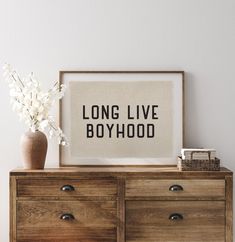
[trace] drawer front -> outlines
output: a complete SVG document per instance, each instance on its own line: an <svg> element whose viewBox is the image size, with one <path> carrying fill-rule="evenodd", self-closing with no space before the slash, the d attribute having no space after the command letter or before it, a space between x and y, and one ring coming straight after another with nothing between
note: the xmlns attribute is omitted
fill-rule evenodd
<svg viewBox="0 0 235 242"><path fill-rule="evenodd" d="M51 241L55 242L62 241L100 241L116 241L117 228L117 206L116 201L41 201L17 201L17 241L44 241Z"/></svg>
<svg viewBox="0 0 235 242"><path fill-rule="evenodd" d="M212 197L225 198L225 180L168 180L146 179L134 179L132 180L126 180L126 196L129 197L176 197Z"/></svg>
<svg viewBox="0 0 235 242"><path fill-rule="evenodd" d="M19 179L17 182L17 196L23 197L26 196L61 196L70 197L103 196L117 196L117 184L116 180L112 179L107 180L83 179L79 180L73 179Z"/></svg>
<svg viewBox="0 0 235 242"><path fill-rule="evenodd" d="M165 241L178 242L225 242L225 205L224 201L149 201L126 201L126 242L161 242Z"/></svg>

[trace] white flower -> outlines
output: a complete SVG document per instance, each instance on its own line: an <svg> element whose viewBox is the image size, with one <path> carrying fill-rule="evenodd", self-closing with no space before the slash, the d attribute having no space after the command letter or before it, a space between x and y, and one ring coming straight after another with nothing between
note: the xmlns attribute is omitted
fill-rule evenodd
<svg viewBox="0 0 235 242"><path fill-rule="evenodd" d="M30 73L26 78L21 78L18 74L8 63L3 66L3 74L5 79L8 83L10 90L10 102L14 111L19 115L20 120L24 121L34 133L37 130L47 131L50 137L57 136L59 144L66 145L68 144L65 136L60 128L56 124L51 116L49 116L49 112L52 106L56 100L61 99L64 95L66 89L65 85L59 85L59 82L55 82L52 88L45 92L41 89L40 82L35 78L33 73Z"/></svg>

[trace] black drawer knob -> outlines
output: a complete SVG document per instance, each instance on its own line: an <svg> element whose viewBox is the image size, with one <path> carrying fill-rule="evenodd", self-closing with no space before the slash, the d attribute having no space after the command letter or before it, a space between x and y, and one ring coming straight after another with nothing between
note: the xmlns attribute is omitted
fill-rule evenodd
<svg viewBox="0 0 235 242"><path fill-rule="evenodd" d="M178 213L174 213L169 216L169 220L183 220L183 215L182 215Z"/></svg>
<svg viewBox="0 0 235 242"><path fill-rule="evenodd" d="M169 190L174 192L183 191L183 187L180 185L175 185L177 184L171 186L170 185Z"/></svg>
<svg viewBox="0 0 235 242"><path fill-rule="evenodd" d="M65 220L74 220L75 218L73 215L68 213L69 214L65 213L67 214L62 214L60 218L60 219Z"/></svg>
<svg viewBox="0 0 235 242"><path fill-rule="evenodd" d="M71 185L64 185L61 187L61 191L73 191L76 189Z"/></svg>

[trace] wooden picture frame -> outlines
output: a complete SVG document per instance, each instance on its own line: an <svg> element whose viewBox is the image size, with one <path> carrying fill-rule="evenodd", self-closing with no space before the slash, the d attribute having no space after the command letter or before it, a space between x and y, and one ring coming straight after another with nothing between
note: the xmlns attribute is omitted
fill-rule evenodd
<svg viewBox="0 0 235 242"><path fill-rule="evenodd" d="M60 84L68 85L64 98L60 100L59 117L60 126L67 136L70 146L66 147L60 146L59 157L61 167L94 165L99 166L113 165L115 166L130 165L164 165L177 163L177 158L183 145L184 127L183 123L184 115L184 71L96 71L60 71L59 76ZM99 108L108 108L115 106L113 102L118 103L119 113L123 118L127 112L125 106L129 108L129 113L133 105L133 110L137 109L142 110L144 114L148 113L142 120L141 127L135 115L127 117L133 119L135 123L127 124L124 120L120 125L132 125L137 130L139 126L144 130L149 123L143 123L150 118L146 118L152 107L152 118L154 118L154 111L156 120L150 122L155 126L152 129L156 130L163 139L154 141L149 138L157 138L154 136L133 138L127 137L117 140L118 136L108 136L108 130L106 136L88 136L88 128L86 135L84 130L90 125L98 127L98 125L108 126L107 122L97 123L97 120L102 121L107 120L107 116L101 118L101 116L95 120L86 113L84 117L85 112L89 113L89 109L94 107ZM164 118L168 121L164 122L163 116L158 119L157 114L158 107L152 102L160 102L163 111L159 112L165 115ZM94 123L85 123L85 117ZM162 156L161 151L166 153L168 156ZM119 120L115 120L114 125L118 125ZM157 130L156 119L159 124L159 129ZM129 100L132 100L132 105L128 105ZM164 144L169 144L169 150ZM138 144L135 148L134 142ZM159 151L160 157L157 156ZM173 110L171 114L169 110ZM165 126L168 122L169 126ZM166 132L168 134L165 139ZM129 150L132 150L129 155Z"/></svg>

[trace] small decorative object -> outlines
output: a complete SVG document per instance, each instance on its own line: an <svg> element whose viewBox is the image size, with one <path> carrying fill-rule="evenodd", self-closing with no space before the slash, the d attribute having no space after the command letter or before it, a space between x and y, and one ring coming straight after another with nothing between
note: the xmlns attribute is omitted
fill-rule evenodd
<svg viewBox="0 0 235 242"><path fill-rule="evenodd" d="M192 155L194 160L206 160L215 159L216 155L216 150L214 149L200 149L184 148L185 149L181 149L181 153L182 159L192 159Z"/></svg>
<svg viewBox="0 0 235 242"><path fill-rule="evenodd" d="M182 171L219 171L220 169L220 161L219 159L215 157L216 151L215 149L182 149L181 153L183 157L179 157L178 162L178 168Z"/></svg>
<svg viewBox="0 0 235 242"><path fill-rule="evenodd" d="M65 85L59 85L59 82L55 82L52 88L45 92L41 89L39 81L34 77L33 73L22 79L18 74L9 64L5 64L3 68L4 72L4 76L9 85L10 91L11 104L14 110L18 113L20 120L23 120L30 129L21 137L21 145L24 167L28 169L43 169L44 167L47 150L47 139L44 132L48 132L50 138L54 136L58 138L58 143L62 145L67 145L66 137L60 128L56 124L53 117L48 113L55 102L63 97L65 90Z"/></svg>
<svg viewBox="0 0 235 242"><path fill-rule="evenodd" d="M46 135L42 132L38 130L37 130L33 132L32 131L28 131L24 134L22 135L21 140L21 148L23 156L24 162L24 167L27 169L43 169L45 164L45 160L47 151L47 140Z"/></svg>
<svg viewBox="0 0 235 242"><path fill-rule="evenodd" d="M60 71L60 80L61 84L66 84L68 89L63 99L60 103L60 120L62 129L69 135L68 138L70 145L67 150L60 146L60 165L65 166L96 165L141 165L172 164L177 163L177 157L182 147L183 139L183 97L184 75L184 71Z"/></svg>

